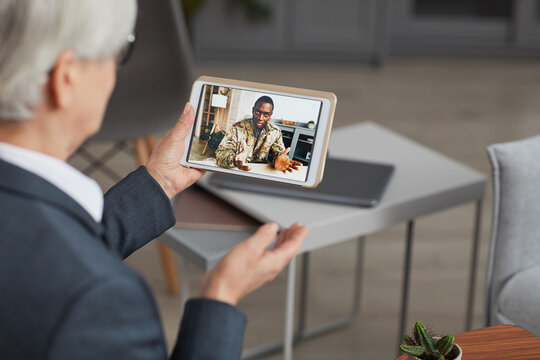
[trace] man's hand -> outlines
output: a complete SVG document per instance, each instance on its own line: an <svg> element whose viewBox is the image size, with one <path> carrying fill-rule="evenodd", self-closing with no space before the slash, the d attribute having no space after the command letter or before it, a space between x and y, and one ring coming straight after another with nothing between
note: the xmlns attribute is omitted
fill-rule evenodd
<svg viewBox="0 0 540 360"><path fill-rule="evenodd" d="M284 152L277 156L274 163L274 167L278 170L283 172L285 174L288 170L288 172L292 172L294 170L298 170L298 167L303 165L299 162L294 160L288 159L290 158L286 155L289 153L290 149L291 148L287 148Z"/></svg>
<svg viewBox="0 0 540 360"><path fill-rule="evenodd" d="M236 245L220 261L215 268L205 275L201 284L199 295L231 304L236 305L241 298L268 282L273 280L297 253L307 233L307 228L297 223L279 233L276 244L272 250L267 249L272 243L278 234L278 225L274 223L262 225L255 234L243 242Z"/></svg>
<svg viewBox="0 0 540 360"><path fill-rule="evenodd" d="M251 170L251 167L245 164L248 154L247 148L248 150L247 144L245 140L243 140L243 141L240 145L240 152L235 156L234 163L240 170L249 171Z"/></svg>
<svg viewBox="0 0 540 360"><path fill-rule="evenodd" d="M187 168L180 165L181 159L184 153L185 145L185 139L192 127L195 116L191 104L187 103L182 114L174 127L166 133L164 137L157 143L151 155L146 167L151 176L159 183L169 198L171 198L201 178L205 171Z"/></svg>

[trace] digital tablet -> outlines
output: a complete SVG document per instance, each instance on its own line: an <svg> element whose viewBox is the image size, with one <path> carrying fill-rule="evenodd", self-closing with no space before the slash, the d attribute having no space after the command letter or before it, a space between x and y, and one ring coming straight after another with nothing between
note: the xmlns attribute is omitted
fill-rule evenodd
<svg viewBox="0 0 540 360"><path fill-rule="evenodd" d="M194 81L190 101L195 110L195 122L186 142L185 152L181 162L184 166L312 188L319 184L323 176L327 150L336 103L336 97L333 93L274 85L203 76Z"/></svg>

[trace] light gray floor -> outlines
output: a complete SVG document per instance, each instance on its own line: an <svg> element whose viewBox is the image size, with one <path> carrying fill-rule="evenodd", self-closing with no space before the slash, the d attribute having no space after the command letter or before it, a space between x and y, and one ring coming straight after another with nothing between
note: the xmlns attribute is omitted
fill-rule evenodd
<svg viewBox="0 0 540 360"><path fill-rule="evenodd" d="M206 64L199 66L199 74L211 75L332 91L339 97L334 126L338 127L364 120L371 120L464 163L486 174L491 170L484 149L491 143L509 141L538 134L540 130L540 63L531 61L416 59L391 60L382 70L351 63L320 64L282 63L240 63ZM419 319L445 333L463 332L474 206L468 205L422 218L417 221L412 270L409 324ZM393 359L396 354L396 343L405 225L399 225L367 237L361 314L352 326L321 338L300 344L294 351L294 359ZM355 241L349 242L313 253L309 311L310 324L315 324L345 314L351 302ZM285 285L283 273L276 281L244 299L240 304L249 319L245 340L246 347L282 337L283 326ZM180 295L169 295L166 290L155 245L149 244L128 259L127 263L145 276L157 297L169 345L173 345L182 311L179 305ZM474 328L483 327L483 303L484 281L491 213L491 187L489 185L484 210L479 272L474 321ZM126 152L112 160L112 166L124 174L135 164ZM201 272L190 266L192 275L191 291L196 292ZM105 189L113 183L101 175L95 175ZM70 162L84 168L85 161L75 156ZM90 150L98 153L105 150L99 146L92 146ZM279 354L266 359L280 359Z"/></svg>

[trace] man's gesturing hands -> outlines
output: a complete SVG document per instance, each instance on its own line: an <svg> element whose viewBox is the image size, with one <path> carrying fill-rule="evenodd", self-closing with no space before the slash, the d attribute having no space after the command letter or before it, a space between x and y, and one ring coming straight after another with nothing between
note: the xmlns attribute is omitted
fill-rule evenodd
<svg viewBox="0 0 540 360"><path fill-rule="evenodd" d="M298 170L298 167L303 165L299 162L294 160L288 159L290 158L286 155L289 153L290 149L291 148L287 148L284 152L277 156L275 161L274 163L274 167L278 170L284 172L282 173L286 173L286 171L291 172L294 170Z"/></svg>
<svg viewBox="0 0 540 360"><path fill-rule="evenodd" d="M250 171L251 167L245 164L248 154L248 148L247 144L245 140L244 139L240 145L240 150L235 157L234 162L238 169L246 171Z"/></svg>
<svg viewBox="0 0 540 360"><path fill-rule="evenodd" d="M146 166L149 173L161 186L169 198L173 198L172 197L192 184L202 177L205 171L187 168L179 165L184 152L185 146L185 139L192 127L195 116L194 111L191 104L187 103L181 116L173 128L167 132L163 138L158 142L154 149Z"/></svg>
<svg viewBox="0 0 540 360"><path fill-rule="evenodd" d="M307 233L307 228L297 223L278 234L278 225L274 223L262 225L255 234L243 242L238 244L217 264L215 268L205 275L201 284L199 295L228 303L234 306L243 297L266 283L273 280L297 253ZM273 242L278 235L276 244L272 250L267 249Z"/></svg>

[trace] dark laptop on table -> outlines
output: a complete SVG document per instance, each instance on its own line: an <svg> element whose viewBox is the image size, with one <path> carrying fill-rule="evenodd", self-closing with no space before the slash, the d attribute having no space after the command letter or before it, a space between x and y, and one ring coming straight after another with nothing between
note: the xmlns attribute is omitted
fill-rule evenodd
<svg viewBox="0 0 540 360"><path fill-rule="evenodd" d="M316 188L312 189L257 180L236 176L218 173L212 174L209 180L210 184L232 189L250 191L274 195L300 198L309 200L330 202L365 207L372 207L377 205L380 201L394 170L394 165L355 161L333 158L328 158L326 163L323 180Z"/></svg>

